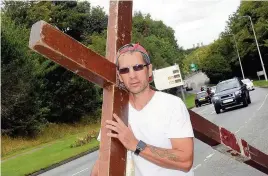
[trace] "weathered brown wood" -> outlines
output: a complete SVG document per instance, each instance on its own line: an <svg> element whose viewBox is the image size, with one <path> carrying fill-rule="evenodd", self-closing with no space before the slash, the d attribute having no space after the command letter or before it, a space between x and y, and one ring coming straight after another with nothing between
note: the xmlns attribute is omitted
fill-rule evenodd
<svg viewBox="0 0 268 176"><path fill-rule="evenodd" d="M264 173L268 174L268 155L262 152L248 144L245 140L241 139L234 134L222 127L217 126L196 113L190 110L189 111L191 120L194 131L195 137L205 143L212 147L216 150L235 159L240 162L247 164L255 168Z"/></svg>
<svg viewBox="0 0 268 176"><path fill-rule="evenodd" d="M115 113L127 124L128 110L128 93L123 90L119 89L113 85L106 87L103 91L103 105L102 110L101 133L101 139L99 161L99 176L109 176L107 175L121 176L125 175L126 169L126 150L122 144L116 139L112 139L105 134L109 131L105 128L105 121L109 119L110 121L112 118L112 114ZM106 46L106 58L110 61L114 63L116 62L116 53L119 48L125 44L130 43L131 41L132 15L132 1L110 1L110 8L108 26L108 32Z"/></svg>
<svg viewBox="0 0 268 176"><path fill-rule="evenodd" d="M49 24L44 21L39 21L32 26L30 37L29 46L31 49L41 54L57 63L71 71L79 75L87 80L96 84L102 87L109 85L116 84L116 68L115 64L106 59L75 40Z"/></svg>

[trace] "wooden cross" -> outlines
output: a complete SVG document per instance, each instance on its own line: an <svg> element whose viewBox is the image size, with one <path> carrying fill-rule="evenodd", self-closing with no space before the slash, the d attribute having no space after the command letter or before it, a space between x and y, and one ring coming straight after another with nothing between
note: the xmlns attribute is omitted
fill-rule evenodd
<svg viewBox="0 0 268 176"><path fill-rule="evenodd" d="M128 110L128 92L118 86L115 61L116 55L116 51L123 45L131 42L132 10L132 0L126 1L110 1L110 6L108 26L108 32L106 46L106 58L99 55L88 48L44 21L39 21L32 26L30 37L29 46L31 49L41 54L87 80L96 84L103 88L103 98L101 128L101 137L99 161L99 176L106 176L110 175L121 176L125 175L126 171L126 150L120 142L116 139L112 139L106 136L107 130L104 126L106 120L112 120L112 114L115 113L127 124ZM197 114L190 110L190 116L196 138L211 146L215 149L255 168L267 174L268 174L268 156L250 145L245 141L237 137L226 129L219 127Z"/></svg>

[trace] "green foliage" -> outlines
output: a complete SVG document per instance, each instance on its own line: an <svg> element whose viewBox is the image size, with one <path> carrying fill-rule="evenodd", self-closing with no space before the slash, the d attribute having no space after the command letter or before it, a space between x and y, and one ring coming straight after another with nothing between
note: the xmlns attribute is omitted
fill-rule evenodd
<svg viewBox="0 0 268 176"><path fill-rule="evenodd" d="M212 83L217 83L218 81L226 79L230 77L231 75L231 71L230 66L222 56L218 54L216 55L214 55L216 54L208 56L205 60L204 58L202 65L203 70L207 75Z"/></svg>
<svg viewBox="0 0 268 176"><path fill-rule="evenodd" d="M188 92L185 96L185 104L188 109L190 109L194 107L195 105L195 94L190 94Z"/></svg>
<svg viewBox="0 0 268 176"><path fill-rule="evenodd" d="M249 18L239 18L239 16L244 16L249 15L251 16L257 38L262 56L267 71L268 61L268 49L266 45L266 40L268 37L268 15L267 11L268 7L268 2L263 1L259 2L253 1L255 2L244 1L246 2L242 2L238 10L234 16L233 14L233 18L227 27L229 31L235 34L237 39L238 45L239 50L241 54L241 58L245 74L248 77L257 77L256 72L262 70L258 52L254 37L252 27ZM237 62L237 70L239 70L239 65Z"/></svg>
<svg viewBox="0 0 268 176"><path fill-rule="evenodd" d="M214 83L216 83L220 80L235 76L242 77L238 56L235 44L236 41L243 68L245 76L246 77L256 78L256 72L262 70L260 59L255 41L251 24L249 18L242 16L250 15L252 19L257 38L260 48L261 53L266 70L267 70L268 66L268 22L267 24L268 16L268 2L245 1L241 1L241 4L237 11L229 17L225 31L220 34L220 38L211 44L205 47L198 48L197 50L193 51L184 59L183 68L183 72L189 72L189 64L192 62L199 63L201 70L205 71L209 76ZM218 63L222 63L225 68L219 67ZM234 34L236 40L234 40L234 36L229 34ZM196 59L196 55L199 55L198 59Z"/></svg>
<svg viewBox="0 0 268 176"><path fill-rule="evenodd" d="M176 63L179 64L182 62L183 54L183 50L177 46L177 42L174 35L174 30L166 25L161 21L156 21L152 20L149 14L145 15L142 15L141 12L136 12L133 18L133 35L132 42L138 42L146 48L151 58L153 66L157 69L166 67L172 65Z"/></svg>
<svg viewBox="0 0 268 176"><path fill-rule="evenodd" d="M136 12L133 18L132 31L132 43L139 43L145 47L149 54L152 61L153 66L158 69L172 65L176 63L182 63L183 54L182 56L183 50L177 46L177 42L175 39L174 32L171 28L166 26L162 21L155 21L151 19L150 15L143 15L139 12ZM87 40L93 42L89 46L90 48L104 56L105 55L106 41L106 30L102 33L93 33Z"/></svg>
<svg viewBox="0 0 268 176"><path fill-rule="evenodd" d="M101 107L101 100L102 93L100 88L77 76L67 70L35 53L28 48L28 44L30 27L36 22L40 20L44 20L56 26L64 32L87 45L91 45L92 41L98 43L98 41L92 40L86 40L93 34L104 31L107 26L107 16L100 7L90 8L89 2L51 2L47 1L37 2L33 2L5 1L3 9L1 38L2 56L1 64L2 66L2 106L2 133L10 135L23 135L32 136L37 134L47 122L65 122L69 123L78 122L83 116L83 121L98 121L99 111ZM86 120L85 117L90 118L94 117L94 120Z"/></svg>
<svg viewBox="0 0 268 176"><path fill-rule="evenodd" d="M36 85L38 81L34 76L34 68L35 62L31 61L32 56L29 52L26 44L27 40L26 36L29 35L29 30L22 26L16 26L11 20L11 19L2 15L1 45L2 55L1 64L2 70L1 68L2 81L1 79L2 89L1 95L2 125L2 129L1 127L2 134L15 135L19 135L17 134L32 136L39 132L42 126L47 121L39 115L38 110L40 107L38 102L36 101L38 96L34 90Z"/></svg>
<svg viewBox="0 0 268 176"><path fill-rule="evenodd" d="M103 56L107 55L106 54L105 51L106 53L106 44L107 32L106 30L101 33L93 33L89 38L89 39L91 42L91 43L88 47L95 51L97 53Z"/></svg>
<svg viewBox="0 0 268 176"><path fill-rule="evenodd" d="M264 80L256 80L254 81L253 82L254 86L265 88L268 88L268 81Z"/></svg>

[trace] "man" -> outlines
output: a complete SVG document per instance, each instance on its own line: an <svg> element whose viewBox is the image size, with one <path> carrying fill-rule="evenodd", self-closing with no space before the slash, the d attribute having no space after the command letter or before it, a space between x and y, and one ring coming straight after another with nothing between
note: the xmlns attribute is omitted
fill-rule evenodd
<svg viewBox="0 0 268 176"><path fill-rule="evenodd" d="M116 133L109 132L108 136L119 139L128 151L128 156L132 158L135 169L135 176L183 176L194 175L191 169L193 162L193 132L188 111L180 98L175 96L158 91L155 91L150 88L149 83L152 76L152 67L149 56L144 48L138 44L127 44L118 50L117 60L116 64L118 68L118 76L121 81L129 92L129 124L127 127L116 114L113 115L116 121L107 121L106 128L115 131ZM97 160L91 174L93 176L98 175L98 162Z"/></svg>

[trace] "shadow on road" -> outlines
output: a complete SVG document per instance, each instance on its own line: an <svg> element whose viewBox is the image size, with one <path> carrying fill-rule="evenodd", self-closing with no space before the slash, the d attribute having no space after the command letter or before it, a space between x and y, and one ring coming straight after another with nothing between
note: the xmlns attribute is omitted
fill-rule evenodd
<svg viewBox="0 0 268 176"><path fill-rule="evenodd" d="M231 107L229 107L222 111L222 113L228 112L231 111L238 110L242 108L247 108L245 107L241 104L242 105L238 105Z"/></svg>

